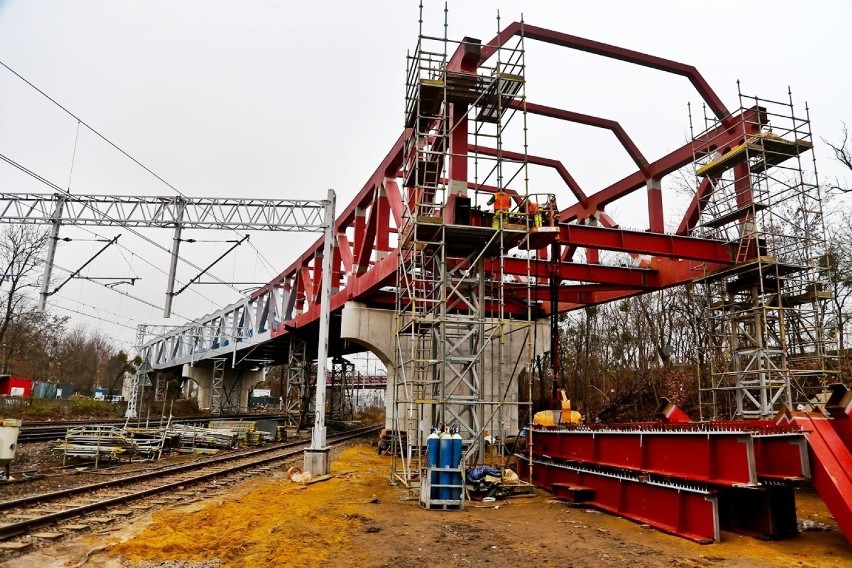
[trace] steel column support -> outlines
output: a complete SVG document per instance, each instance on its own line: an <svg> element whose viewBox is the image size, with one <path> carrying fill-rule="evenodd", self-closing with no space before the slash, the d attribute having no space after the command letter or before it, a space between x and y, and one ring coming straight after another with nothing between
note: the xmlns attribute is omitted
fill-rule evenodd
<svg viewBox="0 0 852 568"><path fill-rule="evenodd" d="M305 450L305 470L310 472L314 475L326 475L329 471L328 448L326 444L325 409L327 370L326 364L328 356L331 290L332 254L335 226L335 204L336 198L334 190L329 189L324 216L325 227L322 275L320 286L320 307L315 410L315 417L310 447Z"/></svg>
<svg viewBox="0 0 852 568"><path fill-rule="evenodd" d="M47 250L38 307L38 311L44 312L47 299L50 294L49 290L59 233L65 200L63 197L58 195L56 200L51 222L51 229L48 241Z"/></svg>
<svg viewBox="0 0 852 568"><path fill-rule="evenodd" d="M649 231L655 233L663 233L665 229L663 210L663 206L661 186L661 180L658 178L652 178L647 181L647 196L649 227Z"/></svg>
<svg viewBox="0 0 852 568"><path fill-rule="evenodd" d="M185 202L181 199L178 203L175 215L175 224L171 254L170 265L164 309L164 317L170 319L174 292L177 265L183 224L182 221L185 208Z"/></svg>
<svg viewBox="0 0 852 568"><path fill-rule="evenodd" d="M225 395L224 386L225 359L221 358L213 359L212 383L211 394L211 406L210 411L211 415L221 415L223 408Z"/></svg>

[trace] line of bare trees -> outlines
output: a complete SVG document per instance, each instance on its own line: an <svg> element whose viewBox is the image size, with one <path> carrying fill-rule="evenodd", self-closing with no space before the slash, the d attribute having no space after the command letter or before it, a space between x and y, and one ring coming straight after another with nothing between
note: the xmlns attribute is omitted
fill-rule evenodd
<svg viewBox="0 0 852 568"><path fill-rule="evenodd" d="M0 296L0 373L38 380L73 384L84 392L100 386L119 391L124 372L133 372L135 361L122 351L118 350L104 334L79 327L69 327L69 318L46 311L38 311L36 301L38 278L42 271L45 250L48 237L46 232L31 225L5 225L0 233L0 262L3 268Z"/></svg>

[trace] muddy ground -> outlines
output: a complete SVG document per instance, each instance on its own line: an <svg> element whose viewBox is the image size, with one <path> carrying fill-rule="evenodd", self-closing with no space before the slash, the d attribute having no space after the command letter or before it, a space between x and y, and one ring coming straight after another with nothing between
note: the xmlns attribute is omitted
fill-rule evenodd
<svg viewBox="0 0 852 568"><path fill-rule="evenodd" d="M707 566L852 566L852 550L834 524L821 501L808 491L798 494L799 517L832 527L826 531L805 531L795 538L779 542L765 542L724 532L721 544L700 545L583 507L574 508L552 500L544 493L492 503L470 503L463 511L445 512L425 511L388 482L390 458L377 455L374 447L364 445L333 452L332 479L305 486L287 480L283 469L270 477L248 481L213 499L157 510L127 523L117 520L106 529L46 546L1 564L10 568L86 566L96 568L203 568L291 566L391 566L396 567L449 566L560 566L702 567Z"/></svg>

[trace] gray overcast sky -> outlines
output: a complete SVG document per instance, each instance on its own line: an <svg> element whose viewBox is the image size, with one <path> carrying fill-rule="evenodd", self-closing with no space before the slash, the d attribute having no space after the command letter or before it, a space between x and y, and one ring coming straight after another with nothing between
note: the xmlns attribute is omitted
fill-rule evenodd
<svg viewBox="0 0 852 568"><path fill-rule="evenodd" d="M321 197L328 186L337 189L340 210L356 194L401 131L406 51L416 45L417 1L94 1L0 0L0 59L181 190L194 196ZM450 2L449 37L493 38L499 8L504 26L524 15L526 22L695 65L731 109L737 107L736 80L741 79L745 93L784 100L790 84L796 103L809 102L816 138L838 139L842 121L852 121L849 105L852 3L842 0L815 3L719 1L710 8L690 1L648 1L638 2ZM686 102L699 100L686 79L529 41L527 45L527 96L532 101L619 120L651 160L684 143L689 135ZM77 123L0 68L0 151L61 186L68 186ZM631 163L610 133L530 118L530 152L561 159L589 193L631 172ZM70 186L72 192L155 195L172 192L84 130L79 135ZM130 348L136 323L161 323L160 311L86 281L70 283L53 301L57 307L100 316L101 320L66 311L76 321L100 329ZM99 236L121 233L126 249L113 249L91 266L88 275L141 275L137 286L119 288L162 306L168 255L124 231L97 229ZM245 245L216 270L226 280L264 281L288 265L312 239L288 234L254 234L251 239L272 267ZM239 297L233 291L204 285L175 299L175 312L193 319ZM74 269L101 245L80 240L61 246L56 263ZM4 163L0 168L0 184L4 191L47 191ZM615 203L611 211L624 225L642 227L648 220L631 212L639 202ZM181 251L203 267L228 245L212 243ZM426 1L426 32L442 34L443 2ZM822 179L841 173L821 143L816 149ZM145 234L167 247L172 239L169 231L149 231ZM533 180L551 190L552 174L541 172ZM235 235L196 232L198 239L230 239ZM93 235L67 227L62 233L82 240ZM190 279L196 270L183 265L178 277Z"/></svg>

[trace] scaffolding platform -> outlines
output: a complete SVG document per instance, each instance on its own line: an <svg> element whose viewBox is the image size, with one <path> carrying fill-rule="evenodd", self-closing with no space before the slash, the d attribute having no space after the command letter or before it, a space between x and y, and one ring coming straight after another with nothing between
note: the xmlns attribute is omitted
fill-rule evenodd
<svg viewBox="0 0 852 568"><path fill-rule="evenodd" d="M696 283L705 283L709 281L741 275L751 272L760 270L767 271L768 266L773 267L771 274L775 274L783 276L807 270L807 266L802 264L781 262L776 257L770 256L759 256L737 264L726 266L702 275L694 280Z"/></svg>
<svg viewBox="0 0 852 568"><path fill-rule="evenodd" d="M704 223L706 227L718 228L731 223L742 219L750 215L754 216L756 212L766 208L765 204L752 203L734 210L728 213L719 216Z"/></svg>
<svg viewBox="0 0 852 568"><path fill-rule="evenodd" d="M696 175L703 177L717 177L726 171L740 164L746 163L751 158L758 157L750 166L750 171L754 173L761 172L771 166L778 165L812 148L813 144L807 140L798 139L790 141L770 132L764 132L750 138L745 142L733 148L720 157L707 163L696 170Z"/></svg>
<svg viewBox="0 0 852 568"><path fill-rule="evenodd" d="M553 226L532 228L529 232L528 237L521 242L518 247L527 250L535 250L547 247L558 239L560 235L560 228Z"/></svg>
<svg viewBox="0 0 852 568"><path fill-rule="evenodd" d="M526 226L512 223L504 223L502 230L502 241L495 238L496 229L490 226L482 226L447 224L443 223L440 217L426 216L421 215L417 217L417 222L404 235L400 246L404 249L416 248L421 251L425 248L445 247L448 255L466 257L471 251L482 251L482 256L491 257L499 255L502 249L508 249L519 245L526 240L529 232Z"/></svg>
<svg viewBox="0 0 852 568"><path fill-rule="evenodd" d="M771 418L782 406L816 408L837 372L831 360L836 348L824 325L830 298L828 269L820 259L826 249L824 221L815 165L807 169L802 155L813 147L808 116L797 116L791 97L789 104L740 95L740 110L723 119L705 115L705 131L695 137L693 146L696 187L710 180L710 190L702 199L700 215L692 235L730 243L737 251L736 264L715 270L707 270L694 280L705 289L704 302L694 311L709 331L704 354L709 373L699 373L699 404L702 418ZM720 131L739 132L739 143L730 149L718 138ZM718 147L723 156L712 153Z"/></svg>
<svg viewBox="0 0 852 568"><path fill-rule="evenodd" d="M493 49L483 61L479 39L448 40L446 25L443 38L424 35L421 29L416 48L407 56L405 125L401 171L404 214L397 231L397 246L402 252L396 275L394 364L397 384L389 389L391 428L407 432L413 453L391 460L392 479L415 491L421 486L421 505L429 509L461 509L461 501L436 498L430 483L429 474L416 481L426 463L425 449L429 426L442 424L455 430L463 440L462 465L478 463L484 450L485 431L516 430L518 417L519 395L513 388L506 352L516 336L505 337L533 324L530 309L521 310L504 281L504 260L528 238L536 219L520 210L522 204L531 205L527 154L512 153L512 160L489 150L503 147L502 139L514 116L525 116L525 95L523 34ZM495 217L489 198L500 192L509 196L515 207Z"/></svg>

